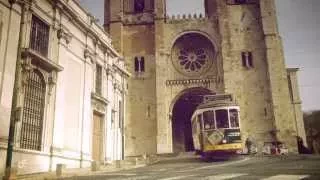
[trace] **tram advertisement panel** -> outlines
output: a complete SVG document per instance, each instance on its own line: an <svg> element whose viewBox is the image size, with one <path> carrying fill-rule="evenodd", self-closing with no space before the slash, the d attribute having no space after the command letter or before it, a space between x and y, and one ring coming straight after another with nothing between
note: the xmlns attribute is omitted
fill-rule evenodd
<svg viewBox="0 0 320 180"><path fill-rule="evenodd" d="M218 130L209 131L205 132L205 136L207 140L207 143L211 145L228 144L233 143L237 143L241 142L241 140L240 129L216 129Z"/></svg>

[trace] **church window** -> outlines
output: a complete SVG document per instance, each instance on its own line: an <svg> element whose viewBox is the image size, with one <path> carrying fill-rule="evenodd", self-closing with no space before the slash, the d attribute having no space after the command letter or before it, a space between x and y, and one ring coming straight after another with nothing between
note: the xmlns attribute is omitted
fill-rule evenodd
<svg viewBox="0 0 320 180"><path fill-rule="evenodd" d="M134 64L135 62L134 70L135 68L135 72L145 72L145 61L144 57L139 57L141 58L135 57L134 62L135 60Z"/></svg>
<svg viewBox="0 0 320 180"><path fill-rule="evenodd" d="M32 16L31 31L30 44L30 48L38 53L43 56L46 57L48 56L48 52L49 36L49 26L37 17L36 16Z"/></svg>
<svg viewBox="0 0 320 180"><path fill-rule="evenodd" d="M144 11L145 7L145 3L144 0L135 0L134 3L134 10L136 13L140 13Z"/></svg>
<svg viewBox="0 0 320 180"><path fill-rule="evenodd" d="M145 71L145 64L144 57L141 57L140 62L140 71L143 72Z"/></svg>
<svg viewBox="0 0 320 180"><path fill-rule="evenodd" d="M174 66L176 70L186 76L195 77L200 75L206 72L213 66L213 62L215 58L216 52L214 45L208 38L200 34L196 33L189 33L183 35L176 40L172 49L172 54L171 58Z"/></svg>
<svg viewBox="0 0 320 180"><path fill-rule="evenodd" d="M179 58L180 64L182 66L188 71L193 71L191 72L197 71L201 69L204 64L205 66L206 62L207 56L204 50L205 49L196 49L192 51L184 50L180 50L180 54L178 58Z"/></svg>
<svg viewBox="0 0 320 180"><path fill-rule="evenodd" d="M139 61L138 57L135 57L135 67L134 65L135 69L135 72L139 72Z"/></svg>
<svg viewBox="0 0 320 180"><path fill-rule="evenodd" d="M22 121L21 133L20 140L20 148L27 149L40 151L41 149L42 135L43 125L44 109L45 103L46 85L43 77L41 73L37 70L31 70L27 75L26 80L26 84L24 89L25 93L24 98L24 103Z"/></svg>
<svg viewBox="0 0 320 180"><path fill-rule="evenodd" d="M101 66L97 64L96 67L96 73L95 80L96 84L95 89L96 94L101 95L102 93L102 68Z"/></svg>
<svg viewBox="0 0 320 180"><path fill-rule="evenodd" d="M245 67L249 68L253 68L253 63L252 52L242 52L242 66Z"/></svg>

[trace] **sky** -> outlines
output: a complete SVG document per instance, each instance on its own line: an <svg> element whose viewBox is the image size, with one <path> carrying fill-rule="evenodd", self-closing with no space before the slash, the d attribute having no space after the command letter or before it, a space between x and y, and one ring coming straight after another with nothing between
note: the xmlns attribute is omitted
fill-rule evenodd
<svg viewBox="0 0 320 180"><path fill-rule="evenodd" d="M302 101L302 109L305 111L320 110L320 0L276 0L279 29L283 42L285 58L287 67L297 67L301 69L298 73L299 88ZM203 3L199 3L201 0L167 0L167 14L178 14L199 13L203 12ZM103 24L103 14L104 8L103 4L104 0L79 0L83 7L89 11L93 15L100 20L100 24ZM184 7L180 7L182 3Z"/></svg>

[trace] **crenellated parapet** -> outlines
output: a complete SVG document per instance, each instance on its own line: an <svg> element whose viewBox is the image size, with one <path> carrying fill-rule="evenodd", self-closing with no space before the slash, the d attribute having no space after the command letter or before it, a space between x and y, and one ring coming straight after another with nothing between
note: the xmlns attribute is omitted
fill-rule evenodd
<svg viewBox="0 0 320 180"><path fill-rule="evenodd" d="M169 23L181 22L188 21L204 21L208 19L208 17L207 16L200 13L201 14L184 14L170 15L172 16L167 15L166 17L166 21Z"/></svg>

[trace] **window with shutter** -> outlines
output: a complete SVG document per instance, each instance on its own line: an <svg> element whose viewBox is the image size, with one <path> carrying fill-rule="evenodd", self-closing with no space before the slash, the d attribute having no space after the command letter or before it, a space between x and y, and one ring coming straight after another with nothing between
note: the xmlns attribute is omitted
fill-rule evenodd
<svg viewBox="0 0 320 180"><path fill-rule="evenodd" d="M144 0L135 0L134 3L134 9L135 13L139 13L143 12L145 8L145 4Z"/></svg>
<svg viewBox="0 0 320 180"><path fill-rule="evenodd" d="M255 67L253 65L253 59L252 52L243 52L241 53L242 59L241 57L242 61L242 66L247 68L251 68Z"/></svg>
<svg viewBox="0 0 320 180"><path fill-rule="evenodd" d="M102 68L101 66L97 64L96 67L96 76L95 81L96 79L95 83L96 82L95 90L96 94L101 95L102 95Z"/></svg>
<svg viewBox="0 0 320 180"><path fill-rule="evenodd" d="M33 15L32 17L31 30L30 44L30 48L38 53L43 56L46 57L48 56L49 30L49 26L37 17Z"/></svg>

